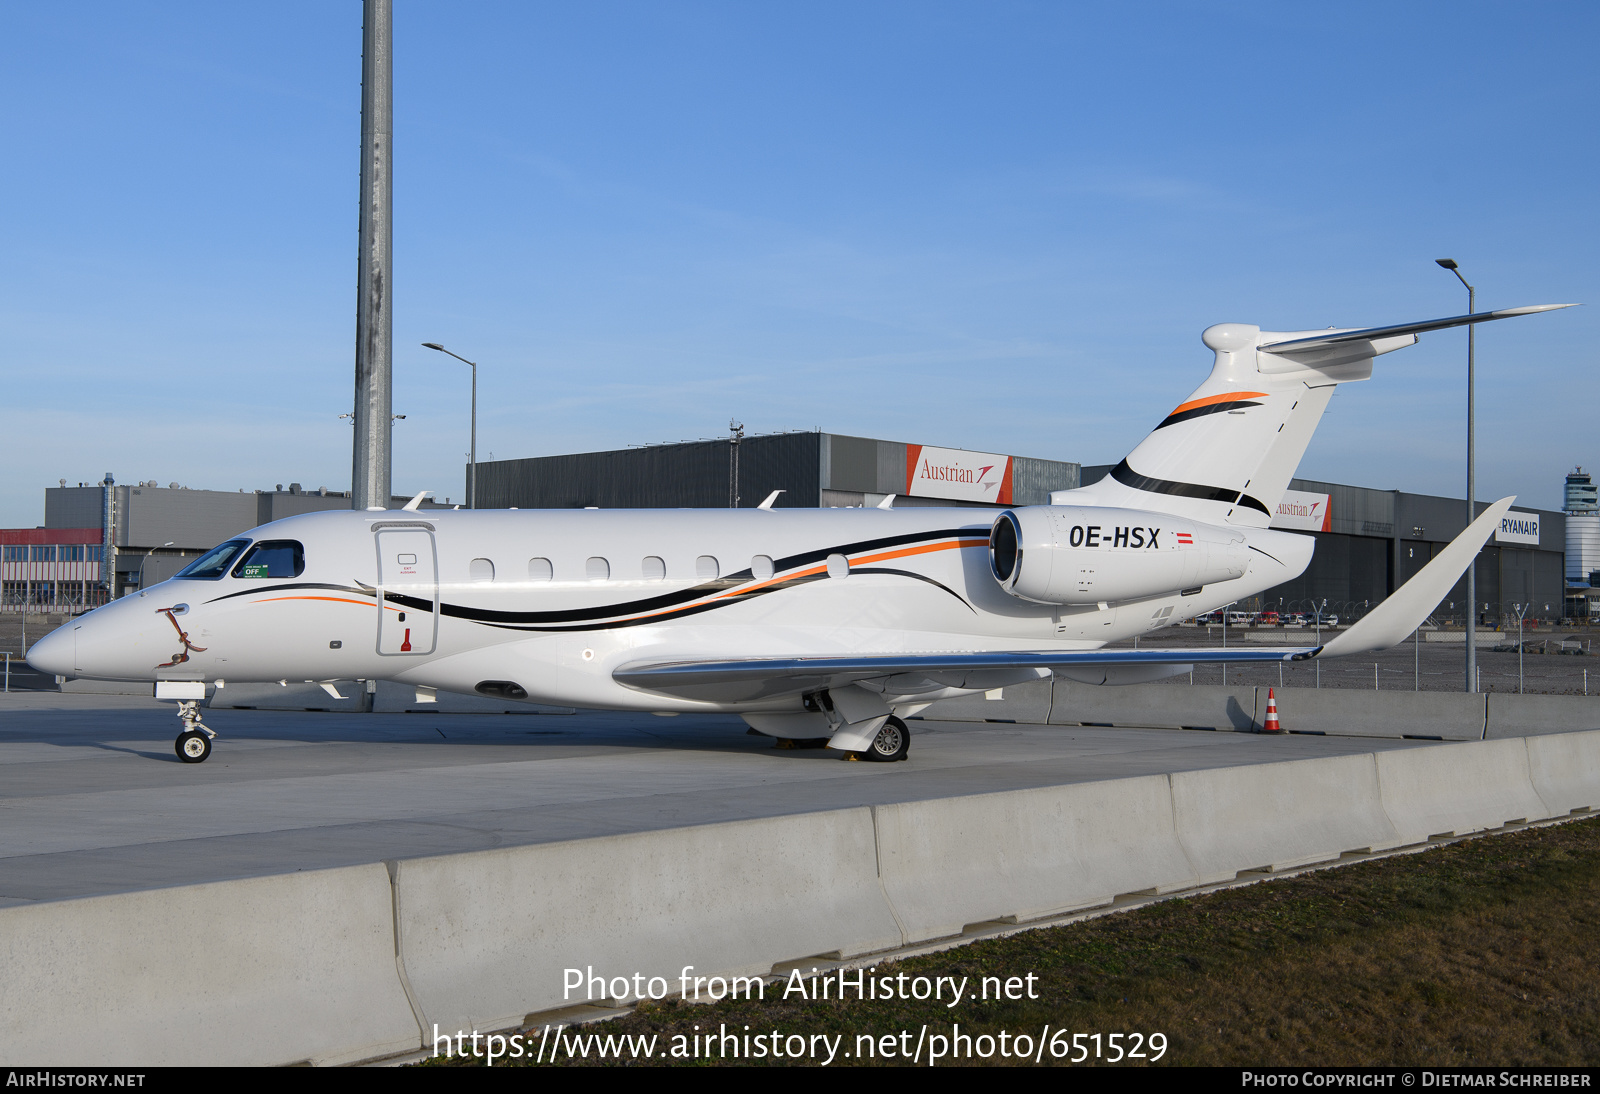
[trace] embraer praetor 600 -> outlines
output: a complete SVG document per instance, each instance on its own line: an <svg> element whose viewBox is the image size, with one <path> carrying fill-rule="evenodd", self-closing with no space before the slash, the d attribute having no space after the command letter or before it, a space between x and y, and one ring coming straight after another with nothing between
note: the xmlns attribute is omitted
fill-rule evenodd
<svg viewBox="0 0 1600 1094"><path fill-rule="evenodd" d="M1099 483L1053 494L1049 504L989 512L967 508L481 511L402 510L311 513L269 523L216 547L174 578L96 609L36 644L28 658L35 668L67 677L155 681L157 696L181 699L178 755L194 763L209 755L213 733L198 721L206 682L391 680L419 687L583 707L665 712L737 712L756 730L785 739L817 739L867 760L904 759L910 740L904 718L940 698L1057 675L1104 685L1146 681L1188 671L1197 663L1296 660L1384 649L1411 633L1463 573L1513 499L1497 501L1421 572L1362 620L1324 646L1283 649L1104 649L1106 645L1252 596L1300 575L1312 558L1313 538L1267 528L1337 384L1370 378L1374 357L1415 343L1418 333L1565 307L1549 304L1380 328L1270 333L1248 324L1216 324L1201 336L1216 355L1211 375Z"/></svg>

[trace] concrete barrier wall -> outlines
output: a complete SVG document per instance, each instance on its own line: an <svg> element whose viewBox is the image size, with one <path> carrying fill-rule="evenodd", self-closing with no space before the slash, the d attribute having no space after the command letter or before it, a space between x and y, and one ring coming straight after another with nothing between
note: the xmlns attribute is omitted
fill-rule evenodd
<svg viewBox="0 0 1600 1094"><path fill-rule="evenodd" d="M1176 837L1168 778L1163 775L874 807L882 884L910 943L958 934L969 924L1004 918L1025 920L1112 902L1116 896L1137 891L1169 891L1196 883Z"/></svg>
<svg viewBox="0 0 1600 1094"><path fill-rule="evenodd" d="M1438 738L1444 740L1483 740L1486 720L1486 696L1452 692L1364 691L1351 689L1275 688L1281 727L1286 731L1355 736ZM1264 712L1267 689L1259 688L1261 706Z"/></svg>
<svg viewBox="0 0 1600 1094"><path fill-rule="evenodd" d="M232 683L213 690L207 705L212 708L311 711L359 712L362 708L364 682L341 681L334 686L344 698L337 700L318 685L292 681L286 684L268 683ZM547 706L443 691L436 692L434 703L418 702L414 686L380 680L371 709L379 713L411 712L468 713L572 714L575 708Z"/></svg>
<svg viewBox="0 0 1600 1094"><path fill-rule="evenodd" d="M1577 810L1600 809L1600 732L1576 732L1525 738L1531 784L1551 816L1560 816Z"/></svg>
<svg viewBox="0 0 1600 1094"><path fill-rule="evenodd" d="M1374 755L1367 754L1174 773L1171 777L1174 820L1183 849L1201 884L1232 880L1242 871L1273 871L1334 859L1345 852L1387 849L1403 842L1383 809Z"/></svg>
<svg viewBox="0 0 1600 1094"><path fill-rule="evenodd" d="M153 696L153 686L150 682L108 681L68 678L60 684L60 692L71 694L97 694Z"/></svg>
<svg viewBox="0 0 1600 1094"><path fill-rule="evenodd" d="M285 685L273 683L234 683L213 689L207 704L208 708L222 709L305 710L357 712L362 709L361 685L345 681L336 686L344 698L338 701L316 684L292 683Z"/></svg>
<svg viewBox="0 0 1600 1094"><path fill-rule="evenodd" d="M1384 807L1403 844L1419 843L1435 835L1460 835L1499 827L1508 822L1541 820L1557 814L1545 804L1532 785L1527 744L1522 740L1497 740L1378 752L1376 758ZM1590 772L1593 780L1600 772Z"/></svg>
<svg viewBox="0 0 1600 1094"><path fill-rule="evenodd" d="M871 814L866 807L404 861L396 867L396 906L404 965L428 1028L493 1030L519 1023L528 1012L582 1003L586 996L564 994L564 969L590 969L604 977L660 976L676 994L684 966L693 966L690 976L765 976L776 963L827 953L854 954L896 947L903 939L879 884Z"/></svg>
<svg viewBox="0 0 1600 1094"><path fill-rule="evenodd" d="M1227 688L1216 686L1198 686L1151 684L1116 686L1083 684L1057 678L1055 682L1049 724L1066 725L1090 724L1135 727L1174 728L1190 727L1248 731L1259 727L1260 715L1255 687ZM1265 692L1261 696L1261 708L1264 709Z"/></svg>
<svg viewBox="0 0 1600 1094"><path fill-rule="evenodd" d="M390 881L383 865L374 864L0 909L0 1051L6 1065L80 1066L263 1065L346 1062L415 1048L420 1030L396 972Z"/></svg>
<svg viewBox="0 0 1600 1094"><path fill-rule="evenodd" d="M1515 695L1448 692L1373 691L1344 688L1275 688L1280 721L1286 731L1335 735L1468 741L1600 729L1600 697ZM1001 701L988 700L981 694L940 701L920 715L931 720L979 721L1000 719L1033 724L1047 724L1133 727L1259 730L1265 719L1266 687L1227 688L1176 684L1097 686L1059 679L1005 689Z"/></svg>
<svg viewBox="0 0 1600 1094"><path fill-rule="evenodd" d="M989 693L981 692L938 701L919 713L926 720L967 721L1003 720L1027 724L1048 724L1052 698L1052 679L1043 679L998 689L998 698L991 698Z"/></svg>
<svg viewBox="0 0 1600 1094"><path fill-rule="evenodd" d="M1600 729L1600 698L1577 695L1517 695L1495 692L1487 695L1487 736L1492 739Z"/></svg>

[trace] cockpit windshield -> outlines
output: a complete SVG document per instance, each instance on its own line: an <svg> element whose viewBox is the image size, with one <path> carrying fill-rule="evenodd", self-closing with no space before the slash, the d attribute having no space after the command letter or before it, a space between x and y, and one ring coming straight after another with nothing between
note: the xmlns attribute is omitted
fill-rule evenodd
<svg viewBox="0 0 1600 1094"><path fill-rule="evenodd" d="M232 570L232 577L286 579L300 576L305 567L303 545L297 541L259 541Z"/></svg>
<svg viewBox="0 0 1600 1094"><path fill-rule="evenodd" d="M246 538L227 541L207 552L200 558L174 576L179 579L218 579L226 573L229 563L250 544L250 540Z"/></svg>

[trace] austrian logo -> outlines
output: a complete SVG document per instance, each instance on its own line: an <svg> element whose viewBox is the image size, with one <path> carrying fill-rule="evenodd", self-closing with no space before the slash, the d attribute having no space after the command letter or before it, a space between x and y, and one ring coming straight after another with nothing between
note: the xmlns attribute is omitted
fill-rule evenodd
<svg viewBox="0 0 1600 1094"><path fill-rule="evenodd" d="M906 495L1007 504L1012 504L1011 456L908 445Z"/></svg>

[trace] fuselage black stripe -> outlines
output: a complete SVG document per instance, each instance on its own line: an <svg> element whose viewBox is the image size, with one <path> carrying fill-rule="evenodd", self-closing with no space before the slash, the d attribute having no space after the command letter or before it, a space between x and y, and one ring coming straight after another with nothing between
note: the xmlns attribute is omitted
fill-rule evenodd
<svg viewBox="0 0 1600 1094"><path fill-rule="evenodd" d="M307 582L299 583L279 584L246 589L209 600L207 604L242 596L290 590L302 590L311 589L339 591L357 595L374 596L374 589L326 583Z"/></svg>
<svg viewBox="0 0 1600 1094"><path fill-rule="evenodd" d="M507 611L441 602L438 606L440 614L510 629L585 630L637 625L655 621L664 609L670 609L748 585L755 580L752 571L748 569L655 597L612 604L542 612ZM987 537L987 527L926 530L816 549L777 559L774 568L780 572L821 563L833 554L854 555L887 548L976 535ZM211 601L255 594L305 589L322 589L374 596L374 588L307 582L270 585L238 591ZM814 579L791 578L744 593L721 597L709 603L671 613L674 618L707 610ZM384 601L416 611L434 611L435 603L415 596L384 590ZM552 626L610 619L645 613L645 618L624 622L610 622L593 626ZM921 577L906 571L875 571L865 567L855 572L892 572Z"/></svg>
<svg viewBox="0 0 1600 1094"><path fill-rule="evenodd" d="M1208 415L1262 405L1258 401L1238 400L1211 404L1173 413L1163 420L1155 429L1159 429L1175 424Z"/></svg>
<svg viewBox="0 0 1600 1094"><path fill-rule="evenodd" d="M1113 469L1111 474L1116 481L1132 488L1145 491L1218 502L1230 505L1238 505L1259 511L1270 516L1270 510L1260 501L1237 490L1165 480L1141 475L1131 469L1126 458Z"/></svg>

